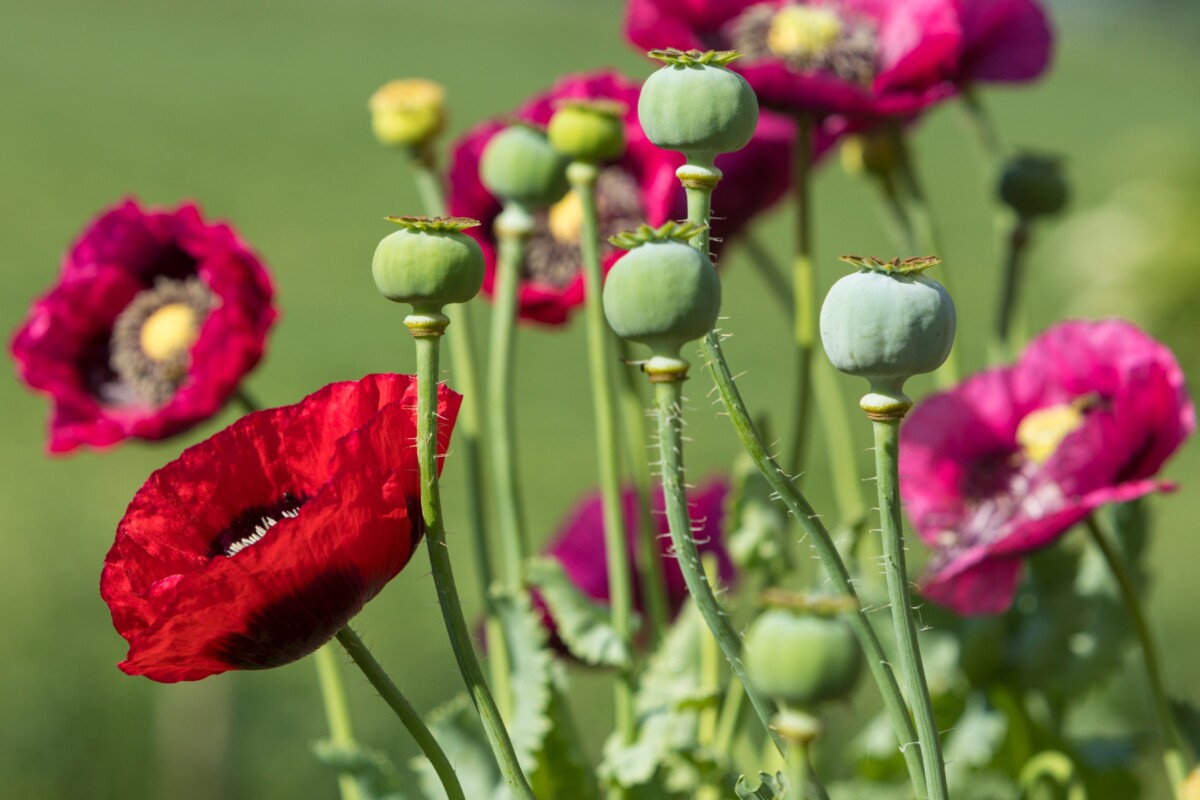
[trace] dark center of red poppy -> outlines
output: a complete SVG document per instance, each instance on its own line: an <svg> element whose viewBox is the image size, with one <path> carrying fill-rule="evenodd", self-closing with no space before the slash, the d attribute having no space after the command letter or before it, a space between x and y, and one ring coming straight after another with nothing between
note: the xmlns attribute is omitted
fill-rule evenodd
<svg viewBox="0 0 1200 800"><path fill-rule="evenodd" d="M874 26L863 20L850 16L834 4L787 3L782 5L764 3L751 6L728 24L728 33L734 48L743 52L751 59L778 59L799 73L824 73L848 82L865 86L870 85L877 73L877 39Z"/></svg>
<svg viewBox="0 0 1200 800"><path fill-rule="evenodd" d="M535 229L527 244L523 275L527 280L557 288L569 286L581 268L581 253L579 245L582 223L582 209L574 193L569 193L555 205L535 215ZM596 182L596 199L602 259L612 252L607 243L608 236L635 228L644 221L644 211L637 182L631 174L622 168L614 166L602 170Z"/></svg>
<svg viewBox="0 0 1200 800"><path fill-rule="evenodd" d="M113 327L109 348L109 364L117 377L120 391L145 404L159 406L170 400L186 377L191 358L191 350L205 318L217 302L211 290L196 276L178 279L159 276L152 287L138 293L120 314Z"/></svg>
<svg viewBox="0 0 1200 800"><path fill-rule="evenodd" d="M278 501L251 507L240 512L213 540L210 546L210 557L224 556L231 557L261 540L283 519L296 518L307 499L300 495L285 491Z"/></svg>

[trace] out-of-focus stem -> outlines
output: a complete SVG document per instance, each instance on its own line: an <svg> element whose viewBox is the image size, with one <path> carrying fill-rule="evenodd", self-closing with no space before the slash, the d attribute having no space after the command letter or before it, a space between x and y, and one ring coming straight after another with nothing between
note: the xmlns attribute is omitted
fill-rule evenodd
<svg viewBox="0 0 1200 800"><path fill-rule="evenodd" d="M810 116L802 114L796 117L796 136L793 157L793 190L795 194L795 251L793 263L793 289L794 333L796 348L796 377L795 424L791 451L788 463L795 474L805 460L812 393L812 366L816 336L815 301L815 279L810 180L814 121Z"/></svg>
<svg viewBox="0 0 1200 800"><path fill-rule="evenodd" d="M1007 240L995 327L994 358L1000 361L1007 361L1013 356L1012 333L1013 322L1018 304L1018 298L1024 271L1023 266L1031 235L1031 225L1026 221L1018 218L1014 223Z"/></svg>
<svg viewBox="0 0 1200 800"><path fill-rule="evenodd" d="M356 748L350 717L348 703L340 667L333 643L328 643L316 651L313 656L317 671L319 686L329 730L329 740L335 747L349 749ZM354 775L343 771L338 776L339 791L342 800L361 800L364 796Z"/></svg>

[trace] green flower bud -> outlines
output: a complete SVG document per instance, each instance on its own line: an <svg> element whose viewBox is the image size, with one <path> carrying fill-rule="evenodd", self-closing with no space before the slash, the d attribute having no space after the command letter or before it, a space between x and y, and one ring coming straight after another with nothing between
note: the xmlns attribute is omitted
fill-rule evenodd
<svg viewBox="0 0 1200 800"><path fill-rule="evenodd" d="M660 148L684 153L690 163L711 166L717 154L740 150L752 139L758 120L758 103L754 91L742 77L724 66L741 55L737 51L709 52L671 50L652 50L649 55L665 62L665 66L647 78L639 97L638 114L640 123L649 140Z"/></svg>
<svg viewBox="0 0 1200 800"><path fill-rule="evenodd" d="M410 304L418 314L439 314L445 304L467 302L477 295L482 285L485 268L484 258L478 243L461 231L480 224L477 220L461 218L386 217L402 228L383 239L376 248L372 264L372 270L377 289L391 301Z"/></svg>
<svg viewBox="0 0 1200 800"><path fill-rule="evenodd" d="M844 137L839 152L843 167L847 173L854 175L866 173L877 176L886 176L895 171L900 163L900 155L895 138L890 133L882 131L869 131Z"/></svg>
<svg viewBox="0 0 1200 800"><path fill-rule="evenodd" d="M808 709L818 704L847 697L856 686L863 664L861 649L849 627L840 618L796 613L787 609L777 608L766 611L751 624L744 641L746 671L754 685L767 696L788 707Z"/></svg>
<svg viewBox="0 0 1200 800"><path fill-rule="evenodd" d="M841 278L829 291L820 312L820 333L825 350L832 364L840 371L865 378L870 382L872 394L864 398L862 406L866 411L898 412L902 415L912 403L903 393L903 384L910 376L936 370L949 355L954 339L956 320L954 305L948 293L941 284L919 274L940 261L934 257L883 262L877 259L846 256L842 260L859 267L859 271ZM886 401L882 407L868 407L868 400Z"/></svg>
<svg viewBox="0 0 1200 800"><path fill-rule="evenodd" d="M553 148L571 160L592 163L616 159L624 155L626 144L623 116L627 106L618 102L601 99L567 99L560 102L547 127L547 137Z"/></svg>
<svg viewBox="0 0 1200 800"><path fill-rule="evenodd" d="M1065 208L1069 191L1060 160L1053 157L1030 154L1023 154L1012 158L1005 164L998 187L999 198L1015 211L1020 218L1027 220L1055 214Z"/></svg>
<svg viewBox="0 0 1200 800"><path fill-rule="evenodd" d="M370 98L368 106L371 113L373 133L383 145L410 148L420 148L441 132L445 125L444 88L438 84L424 79L393 80L380 88Z"/></svg>
<svg viewBox="0 0 1200 800"><path fill-rule="evenodd" d="M505 203L515 203L531 209L549 206L561 198L569 188L565 172L567 161L550 145L543 130L524 124L516 124L498 133L490 139L481 156L479 169L481 180L490 193Z"/></svg>
<svg viewBox="0 0 1200 800"><path fill-rule="evenodd" d="M678 360L681 347L688 342L702 337L715 326L722 298L720 281L711 259L687 243L688 239L703 230L699 226L669 222L656 230L644 225L637 232L622 234L609 239L614 245L629 249L628 253L616 262L608 274L603 291L603 307L610 326L622 338L648 345L653 355Z"/></svg>

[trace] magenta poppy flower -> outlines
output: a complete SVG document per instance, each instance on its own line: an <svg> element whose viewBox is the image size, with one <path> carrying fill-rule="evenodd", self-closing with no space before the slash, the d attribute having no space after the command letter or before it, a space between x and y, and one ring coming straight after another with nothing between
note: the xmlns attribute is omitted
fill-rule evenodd
<svg viewBox="0 0 1200 800"><path fill-rule="evenodd" d="M751 83L763 105L777 110L816 116L843 115L855 118L910 115L954 93L953 76L964 39L956 0L828 0L806 3L768 0L631 0L627 10L626 35L633 44L645 50L658 48L740 50L746 55L730 65Z"/></svg>
<svg viewBox="0 0 1200 800"><path fill-rule="evenodd" d="M130 503L105 562L100 587L118 632L129 642L129 654L119 666L124 672L163 682L194 680L229 670L271 668L297 660L323 645L406 565L423 535L416 437L416 381L408 375L373 375L356 382L332 383L295 405L248 414L154 473ZM441 386L438 403L438 454L444 456L462 397Z"/></svg>
<svg viewBox="0 0 1200 800"><path fill-rule="evenodd" d="M546 549L545 554L561 563L568 579L589 598L607 605L609 601L608 572L605 551L602 502L597 492L588 496L574 508ZM690 516L700 554L711 553L716 557L720 579L727 584L734 578L734 567L725 548L723 538L724 507L729 488L726 480L714 479L705 483L689 494ZM662 491L659 487L653 494L652 512L664 565L664 578L668 605L672 614L677 612L687 597L686 584L677 562L671 552L671 544ZM624 489L622 498L625 522L629 537L629 558L635 564L640 525L636 491L632 487ZM634 582L634 608L640 613L644 610L639 581ZM553 626L549 616L543 612L546 624Z"/></svg>
<svg viewBox="0 0 1200 800"><path fill-rule="evenodd" d="M1053 34L1045 9L1035 0L958 0L963 42L955 77L958 83L989 82L1025 82L1039 77L1049 65L1053 46Z"/></svg>
<svg viewBox="0 0 1200 800"><path fill-rule="evenodd" d="M204 221L197 206L187 203L172 211L144 210L133 200L127 200L102 213L88 227L64 258L57 285L33 304L29 316L10 344L19 374L28 385L52 396L48 449L64 453L82 445L105 447L129 438L156 440L178 433L217 413L262 356L266 334L276 315L271 303L274 288L262 263L228 225Z"/></svg>
<svg viewBox="0 0 1200 800"><path fill-rule="evenodd" d="M901 429L901 495L915 529L934 552L921 590L927 597L965 614L998 613L1010 607L1024 554L1047 546L1102 505L1130 500L1171 486L1153 477L1195 427L1195 413L1179 366L1170 351L1128 322L1110 321L1060 323L1032 342L1015 365L977 374L953 389L919 403Z"/></svg>
<svg viewBox="0 0 1200 800"><path fill-rule="evenodd" d="M640 85L610 71L564 77L548 92L536 96L516 111L515 117L542 125L548 123L560 99L606 99L625 105L626 155L603 169L597 182L597 200L602 238L647 222L652 225L686 217L685 197L674 171L684 163L681 155L655 148L642 132L635 115ZM536 229L529 242L519 292L519 318L549 325L562 325L585 298L578 243L581 219L577 202L570 194L554 206L535 215ZM714 237L730 238L756 214L777 201L787 188L790 173L792 122L775 115L762 114L755 138L741 151L720 156L716 163L725 173L714 196ZM471 130L454 145L450 173L449 213L481 220L484 224L466 232L478 240L485 254L487 269L483 288L490 296L494 286L496 249L492 224L502 207L486 190L478 177L479 158L490 137L504 127L500 121L489 121ZM621 254L605 242L602 246L603 267L606 271ZM821 141L817 153L825 149L829 142Z"/></svg>

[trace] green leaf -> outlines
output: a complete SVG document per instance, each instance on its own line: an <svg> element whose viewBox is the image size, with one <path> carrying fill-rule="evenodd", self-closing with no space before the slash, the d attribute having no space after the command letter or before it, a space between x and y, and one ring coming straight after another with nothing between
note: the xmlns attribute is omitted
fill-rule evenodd
<svg viewBox="0 0 1200 800"><path fill-rule="evenodd" d="M1194 704L1187 700L1177 698L1173 698L1169 701L1177 730L1188 744L1194 754L1200 754L1200 711Z"/></svg>
<svg viewBox="0 0 1200 800"><path fill-rule="evenodd" d="M965 709L944 739L944 758L947 765L947 778L956 794L978 780L980 772L990 767L1004 748L1008 731L1008 720L1004 714L990 706L981 695L973 693L968 697Z"/></svg>
<svg viewBox="0 0 1200 800"><path fill-rule="evenodd" d="M399 787L399 776L395 766L386 754L356 745L350 747L335 744L328 740L319 740L310 746L318 761L339 773L345 773L353 776L365 800L404 800L404 796Z"/></svg>
<svg viewBox="0 0 1200 800"><path fill-rule="evenodd" d="M750 458L743 454L735 463L727 515L729 530L727 540L731 558L741 570L760 570L771 576L784 571L789 567L790 553L787 548L788 517L785 507L772 499L773 492L766 480Z"/></svg>
<svg viewBox="0 0 1200 800"><path fill-rule="evenodd" d="M830 800L908 800L914 800L914 793L910 784L904 783L882 783L859 779L831 784L827 787Z"/></svg>
<svg viewBox="0 0 1200 800"><path fill-rule="evenodd" d="M455 769L466 797L487 800L494 797L502 786L502 778L478 716L468 696L462 693L449 702L435 709L426 716L427 724ZM447 800L447 796L431 763L421 755L411 762L417 774L421 791L428 800Z"/></svg>
<svg viewBox="0 0 1200 800"><path fill-rule="evenodd" d="M553 723L538 758L538 766L530 778L535 795L544 800L597 800L599 793L595 776L580 745L580 740L566 704L563 691L564 687L556 686L552 694L550 717Z"/></svg>
<svg viewBox="0 0 1200 800"><path fill-rule="evenodd" d="M547 635L538 615L534 612L529 594L523 591L515 594L499 590L493 591L492 598L507 646L511 666L510 681L513 704L512 714L507 727L519 760L527 774L533 774L538 768L538 756L553 725L550 714L552 696L553 658L546 647Z"/></svg>
<svg viewBox="0 0 1200 800"><path fill-rule="evenodd" d="M778 772L773 775L763 772L758 772L759 785L753 789L748 786L745 775L739 776L735 788L735 793L740 800L783 800L787 795L788 782L783 773Z"/></svg>
<svg viewBox="0 0 1200 800"><path fill-rule="evenodd" d="M631 654L627 645L611 625L609 608L594 602L580 591L569 579L560 563L554 559L538 558L527 562L526 575L528 582L538 588L556 625L557 633L572 654L581 661L594 666L610 666L627 670L631 664Z"/></svg>

